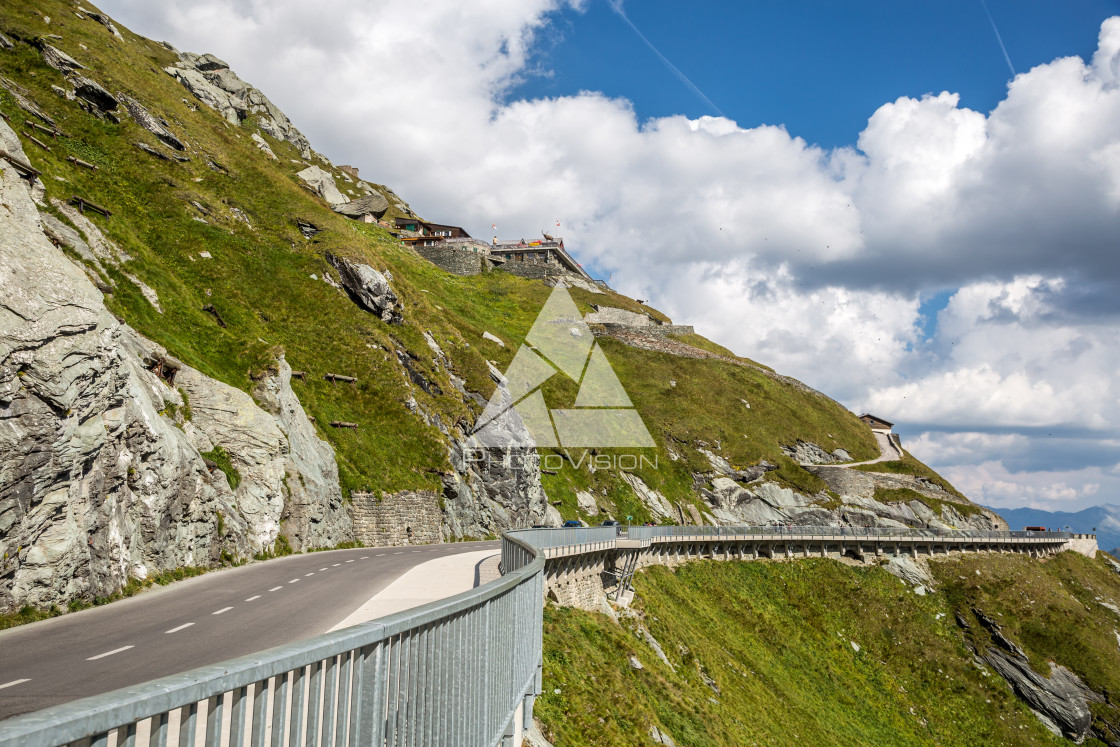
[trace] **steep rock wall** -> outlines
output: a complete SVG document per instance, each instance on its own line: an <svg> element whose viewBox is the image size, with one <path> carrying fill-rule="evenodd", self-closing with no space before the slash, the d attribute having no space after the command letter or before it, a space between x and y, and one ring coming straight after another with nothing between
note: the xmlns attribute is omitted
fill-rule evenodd
<svg viewBox="0 0 1120 747"><path fill-rule="evenodd" d="M284 477L290 473L316 486L294 502L298 505L314 504L314 510L288 511L308 544L333 544L350 538L350 525L337 488L337 474L324 465L330 446L312 444L293 409L299 406L284 378L273 386L278 415L267 414L248 395L188 368L112 316L89 277L48 240L30 188L6 163L0 162L0 589L0 611L28 604L43 606L112 593L129 579L184 566L214 564L224 552L244 557L269 546L279 534L288 496ZM200 454L222 445L242 479L236 491ZM0 141L19 143L7 126L0 122ZM183 418L186 392L194 417Z"/></svg>

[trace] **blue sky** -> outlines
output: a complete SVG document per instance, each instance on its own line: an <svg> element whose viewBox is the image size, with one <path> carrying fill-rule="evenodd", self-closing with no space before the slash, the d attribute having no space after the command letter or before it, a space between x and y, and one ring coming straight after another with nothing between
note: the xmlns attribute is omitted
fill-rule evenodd
<svg viewBox="0 0 1120 747"><path fill-rule="evenodd" d="M622 9L643 34L725 114L743 127L781 123L795 136L826 147L853 145L872 112L887 101L947 90L961 94L961 105L987 113L1004 97L1011 74L981 0L840 2L824 0L729 2L670 2L666 0L629 0ZM552 16L553 28L544 35L532 61L543 74L530 74L506 98L567 96L589 89L630 100L641 120L681 113L693 118L717 113L676 78L612 10L609 0L591 0L582 11L568 9ZM1017 73L1062 56L1079 55L1088 60L1095 49L1101 21L1120 12L1118 0L986 0Z"/></svg>

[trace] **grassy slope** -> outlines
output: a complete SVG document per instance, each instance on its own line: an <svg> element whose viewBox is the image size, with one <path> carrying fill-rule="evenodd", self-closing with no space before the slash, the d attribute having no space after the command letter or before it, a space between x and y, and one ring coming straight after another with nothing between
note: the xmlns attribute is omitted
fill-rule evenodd
<svg viewBox="0 0 1120 747"><path fill-rule="evenodd" d="M113 209L114 217L89 216L134 259L126 268L158 291L165 313L157 314L133 285L113 270L117 289L106 301L112 311L185 362L218 379L247 391L282 349L293 368L309 371L308 378L292 384L308 412L322 424L334 419L358 422L358 430L319 430L337 451L343 488L380 491L439 487L438 472L449 470L443 436L404 407L410 395L450 425L471 423L481 408L456 396L424 393L411 386L392 352L397 343L416 357L416 366L446 394L455 390L421 336L429 329L468 388L488 396L492 390L486 359L505 369L550 291L544 284L496 272L469 279L446 274L395 242L383 229L342 219L300 185L294 174L305 167L292 145L267 138L280 161L268 162L252 143L253 119L234 127L199 102L161 69L175 60L171 52L122 28L128 42L117 42L100 23L77 19L63 0L37 0L34 12L22 4L0 5L0 30L25 39L49 32L64 37L51 42L89 67L89 77L138 99L190 145L191 163L160 162L132 146L136 140L162 147L127 117L119 126L93 118L49 90L66 82L26 44L0 54L0 71L22 85L68 136L56 140L49 154L24 141L30 158L44 173L49 196L64 199L76 194ZM697 448L715 449L736 466L782 459L778 445L804 439L831 449L845 447L858 459L872 458L877 450L868 430L843 408L746 367L719 361L678 358L603 340L604 349L657 442L658 469L637 470L642 479L674 500L693 503L691 472L710 469ZM405 325L395 328L358 309L342 294L310 275L334 274L323 258L325 251L357 258L394 274L393 285L404 306ZM610 512L649 519L630 487L616 478L568 466L544 481L566 518L577 516L575 491L591 488ZM578 289L572 293L583 312L596 302L660 314L618 294L596 295ZM771 478L816 493L819 481L790 462ZM556 407L572 402L576 385L558 377L546 384L546 397ZM358 386L333 385L321 380L327 371L358 376ZM3 93L0 106L18 126L27 116ZM326 230L309 242L297 231L297 217ZM91 173L64 161L68 154L93 162L100 170ZM222 330L201 307L213 303L229 326ZM505 349L480 338L486 330L507 341ZM245 212L253 229L233 219L233 207ZM228 175L207 168L208 157L226 167ZM691 343L727 353L701 338L689 337ZM209 211L202 215L190 202L197 201Z"/></svg>
<svg viewBox="0 0 1120 747"><path fill-rule="evenodd" d="M1047 656L1075 669L1094 688L1116 693L1120 669L1114 634L1118 619L1092 599L1100 595L1120 600L1120 577L1099 563L1068 553L1046 564L1022 558L973 556L934 563L943 591L921 598L880 568L855 568L819 558L788 563L694 562L672 572L659 566L637 576L637 609L677 670L674 674L632 630L616 625L603 615L550 606L546 610L544 693L535 711L560 744L646 744L648 727L656 723L680 745L816 744L893 745L1058 744L997 675L979 671L954 620L954 611L970 601L991 614L1004 613L1008 632L1026 647L1038 667ZM719 686L719 696L702 681L701 670ZM635 654L645 667L637 672L627 662Z"/></svg>

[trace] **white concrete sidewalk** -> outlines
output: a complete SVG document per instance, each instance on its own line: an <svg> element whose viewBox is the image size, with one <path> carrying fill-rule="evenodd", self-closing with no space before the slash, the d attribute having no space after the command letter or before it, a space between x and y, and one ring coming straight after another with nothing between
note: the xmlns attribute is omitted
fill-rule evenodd
<svg viewBox="0 0 1120 747"><path fill-rule="evenodd" d="M475 587L476 565L490 556L500 555L499 551L488 549L441 557L416 566L405 573L364 604L357 610L331 629L333 631L376 619L397 612L451 596Z"/></svg>

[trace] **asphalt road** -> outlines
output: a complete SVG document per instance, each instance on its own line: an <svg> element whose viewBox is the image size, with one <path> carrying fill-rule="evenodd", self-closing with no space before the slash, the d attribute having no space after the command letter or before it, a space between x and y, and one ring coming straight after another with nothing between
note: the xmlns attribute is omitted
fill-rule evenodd
<svg viewBox="0 0 1120 747"><path fill-rule="evenodd" d="M237 657L326 632L408 570L433 558L501 546L497 541L420 546L342 550L297 555L216 572L172 584L115 603L0 632L0 719Z"/></svg>

